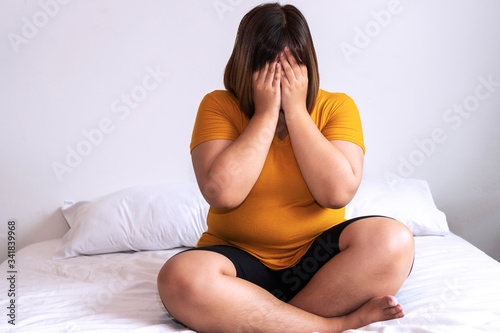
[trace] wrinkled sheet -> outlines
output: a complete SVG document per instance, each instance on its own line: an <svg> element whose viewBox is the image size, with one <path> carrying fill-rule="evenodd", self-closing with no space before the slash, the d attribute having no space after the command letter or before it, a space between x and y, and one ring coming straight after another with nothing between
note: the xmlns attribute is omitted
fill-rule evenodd
<svg viewBox="0 0 500 333"><path fill-rule="evenodd" d="M174 322L162 305L156 287L157 274L164 262L182 249L107 254L59 260L50 259L61 239L31 244L17 253L16 318L15 332L194 332ZM396 296L399 302L404 305L407 315L401 319L372 324L350 332L380 332L384 333L421 332L500 332L500 264L453 233L446 236L430 236L416 237L416 258L412 273ZM7 308L9 300L7 296L8 281L3 277L0 282L1 302L0 332L7 332L15 328L8 323ZM6 274L8 265L4 262L0 267L0 271Z"/></svg>

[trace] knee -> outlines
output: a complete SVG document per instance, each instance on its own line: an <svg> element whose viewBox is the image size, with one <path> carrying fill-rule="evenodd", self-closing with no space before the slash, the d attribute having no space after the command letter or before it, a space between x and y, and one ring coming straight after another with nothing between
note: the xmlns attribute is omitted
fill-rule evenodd
<svg viewBox="0 0 500 333"><path fill-rule="evenodd" d="M188 251L176 255L166 262L159 272L157 280L157 285L161 300L167 309L174 317L184 309L190 308L194 304L198 304L203 303L206 298L207 294L219 280L221 275L236 275L234 267L228 259L216 253L205 251Z"/></svg>
<svg viewBox="0 0 500 333"><path fill-rule="evenodd" d="M184 302L187 302L195 293L203 291L203 286L200 285L200 280L195 277L199 274L191 274L188 267L181 255L177 255L166 262L159 272L157 279L157 285L160 297L164 305L167 309L173 315L171 311L175 312L175 308L184 306Z"/></svg>
<svg viewBox="0 0 500 333"><path fill-rule="evenodd" d="M409 262L413 262L414 250L414 240L411 231L402 223L393 219L381 217L375 217L362 221L353 223L351 228L344 239L349 247L355 245L370 256L375 264L376 261L381 269L386 269L390 267L395 267L399 265L407 266Z"/></svg>
<svg viewBox="0 0 500 333"><path fill-rule="evenodd" d="M394 219L382 217L372 217L352 224L348 226L341 236L341 243L344 243L345 248L355 245L368 249L374 254L395 254L408 252L413 253L414 241L411 231L402 223Z"/></svg>
<svg viewBox="0 0 500 333"><path fill-rule="evenodd" d="M375 247L380 251L379 254L387 258L394 268L408 273L414 258L414 238L412 232L402 223L396 220L385 218L378 226L378 230L373 232L372 236L376 243Z"/></svg>
<svg viewBox="0 0 500 333"><path fill-rule="evenodd" d="M399 254L407 257L411 257L412 262L413 261L414 251L414 238L412 233L407 226L397 220L393 220L393 225L391 228L389 237L391 241L389 241L391 253L395 255Z"/></svg>
<svg viewBox="0 0 500 333"><path fill-rule="evenodd" d="M176 287L183 284L187 281L184 281L185 277L174 257L170 259L165 263L161 269L158 274L157 281L157 285L161 300L167 308L169 301L178 298L177 296L180 292L179 288Z"/></svg>

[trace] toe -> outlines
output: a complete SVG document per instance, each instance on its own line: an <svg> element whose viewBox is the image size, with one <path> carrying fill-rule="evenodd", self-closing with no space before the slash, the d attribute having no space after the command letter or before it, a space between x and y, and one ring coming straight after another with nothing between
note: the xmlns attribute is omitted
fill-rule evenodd
<svg viewBox="0 0 500 333"><path fill-rule="evenodd" d="M387 302L390 307L393 307L398 305L398 303L397 299L393 296L390 295L385 297L387 297Z"/></svg>
<svg viewBox="0 0 500 333"><path fill-rule="evenodd" d="M402 305L398 304L397 306L386 308L384 311L387 317L392 318L400 318L404 316L405 314Z"/></svg>

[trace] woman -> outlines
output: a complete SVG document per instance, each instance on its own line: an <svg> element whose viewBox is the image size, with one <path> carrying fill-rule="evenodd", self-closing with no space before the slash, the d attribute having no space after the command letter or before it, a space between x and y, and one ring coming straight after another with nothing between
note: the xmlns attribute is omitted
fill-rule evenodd
<svg viewBox="0 0 500 333"><path fill-rule="evenodd" d="M215 91L207 95L201 102L193 132L191 151L194 169L201 192L211 207L207 219L208 229L201 237L196 248L176 255L167 262L159 273L158 284L160 295L168 311L177 319L198 332L340 332L347 329L361 327L373 322L404 317L404 310L394 297L411 270L414 252L413 235L403 224L390 218L373 216L344 221L344 208L356 192L362 177L364 147L359 114L353 101L346 95L320 90L316 55L307 22L298 9L291 5L265 4L252 9L241 21L233 51L225 70L224 81L227 91Z"/></svg>

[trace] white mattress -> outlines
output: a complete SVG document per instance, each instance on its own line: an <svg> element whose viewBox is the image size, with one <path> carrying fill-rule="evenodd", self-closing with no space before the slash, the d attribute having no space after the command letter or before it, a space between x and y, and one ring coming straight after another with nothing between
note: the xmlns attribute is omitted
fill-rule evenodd
<svg viewBox="0 0 500 333"><path fill-rule="evenodd" d="M16 320L15 332L85 332L89 331L114 332L192 332L173 321L161 304L156 287L156 276L163 263L180 250L133 252L79 257L62 260L51 260L60 239L30 245L17 253ZM396 297L405 307L407 315L401 319L373 324L351 332L500 332L500 264L457 236L452 234L443 237L437 236L416 237L416 258L413 271ZM0 332L12 330L5 312L8 305L6 278L2 278L0 284L1 298L0 307L5 314L0 317ZM6 261L0 267L0 271L7 272Z"/></svg>

